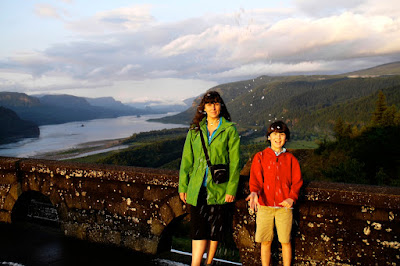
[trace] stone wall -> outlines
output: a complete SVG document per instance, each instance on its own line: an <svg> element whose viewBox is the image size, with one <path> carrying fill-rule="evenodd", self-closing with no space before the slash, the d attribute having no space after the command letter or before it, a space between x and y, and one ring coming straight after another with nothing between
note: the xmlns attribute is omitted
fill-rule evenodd
<svg viewBox="0 0 400 266"><path fill-rule="evenodd" d="M138 251L154 254L159 250L169 248L160 246L160 242L167 230L165 230L172 220L185 214L185 206L180 202L177 192L177 171L114 166L69 163L56 161L34 160L20 160L13 158L0 158L0 221L10 223L11 221L13 207L19 196L25 192L36 191L48 197L57 210L61 227L66 235L85 240L128 247Z"/></svg>
<svg viewBox="0 0 400 266"><path fill-rule="evenodd" d="M56 161L34 160L0 157L0 221L10 223L15 206L21 196L32 191L40 193L47 197L57 210L61 227L67 235L90 241L123 246L139 251L153 254L169 248L169 238L173 232L169 226L186 215L186 208L179 199L177 191L178 172L158 169L71 163ZM312 182L303 186L301 197L294 210L295 218L293 238L295 265L400 265L400 188L395 188ZM244 199L248 194L248 166L242 170L241 183L233 219L233 237L239 249L243 265L260 265L260 246L254 242L255 222L255 215L248 212L247 203ZM275 243L274 248L274 260L279 260L279 244Z"/></svg>
<svg viewBox="0 0 400 266"><path fill-rule="evenodd" d="M296 265L400 265L400 188L318 182L304 183L300 199L295 206L294 213L295 220L293 225L292 236L293 257ZM240 252L243 265L259 265L260 259L260 245L255 243L254 239L255 225L255 215L249 213L247 203L244 199L248 194L248 181L249 167L242 169L242 184L243 190L239 192L234 219L234 239ZM274 260L281 261L281 252L279 243L275 240L273 244Z"/></svg>

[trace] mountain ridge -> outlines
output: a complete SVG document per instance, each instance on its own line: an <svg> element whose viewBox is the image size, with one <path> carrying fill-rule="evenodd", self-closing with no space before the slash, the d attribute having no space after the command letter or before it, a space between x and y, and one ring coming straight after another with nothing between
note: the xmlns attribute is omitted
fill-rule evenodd
<svg viewBox="0 0 400 266"><path fill-rule="evenodd" d="M30 96L24 93L6 92L0 92L0 106L11 109L18 114L21 119L31 121L39 125L52 124L57 124L75 121L80 121L104 118L109 118L128 115L139 115L157 113L156 111L148 110L143 110L128 106L121 107L120 104L118 108L109 105L112 101L119 105L111 96L108 105L100 103L101 99L93 105L89 102L93 100L88 100L83 97L63 94L57 95L50 95Z"/></svg>
<svg viewBox="0 0 400 266"><path fill-rule="evenodd" d="M285 120L298 138L303 139L331 135L334 122L341 116L345 115L347 123L355 123L359 126L363 126L368 120L369 116L362 111L374 105L375 101L373 97L379 90L388 91L397 99L399 94L400 75L387 75L386 73L396 73L399 62L375 67L383 75L372 75L374 68L340 75L285 76L262 76L252 79L218 85L210 89L218 91L224 100L234 122L243 130L263 131L273 120ZM198 96L194 102L194 106L176 115L153 120L158 122L173 123L184 123L189 124L195 113L196 107L200 101L202 96ZM343 114L334 111L335 107L341 110L351 110L352 114ZM369 76L350 76L355 73L369 73ZM394 102L389 102L400 108L400 101ZM368 103L358 100L363 98L368 99ZM354 108L349 108L355 104Z"/></svg>
<svg viewBox="0 0 400 266"><path fill-rule="evenodd" d="M395 61L397 62L393 62L385 64L380 65L373 67L360 70L346 73L345 75L350 76L370 76L395 75L400 75L400 61Z"/></svg>

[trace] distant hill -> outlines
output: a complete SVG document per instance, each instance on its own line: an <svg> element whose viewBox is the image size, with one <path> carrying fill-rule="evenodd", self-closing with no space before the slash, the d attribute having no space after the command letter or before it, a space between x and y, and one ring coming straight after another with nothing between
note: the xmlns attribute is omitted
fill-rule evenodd
<svg viewBox="0 0 400 266"><path fill-rule="evenodd" d="M171 103L167 103L155 100L143 102L138 103L138 102L127 104L130 106L141 108L155 112L161 113L176 112L180 112L184 111L191 106L191 105L193 101L196 97L192 97L192 98L185 99L182 104Z"/></svg>
<svg viewBox="0 0 400 266"><path fill-rule="evenodd" d="M88 102L90 105L104 108L128 114L133 112L137 114L137 113L141 113L148 112L150 111L144 109L144 107L141 111L140 109L130 105L124 104L120 101L115 100L113 97L101 97L97 98L85 98Z"/></svg>
<svg viewBox="0 0 400 266"><path fill-rule="evenodd" d="M302 139L331 135L334 122L340 116L347 122L362 125L369 121L370 116L377 98L377 92L381 90L391 96L387 98L389 106L393 104L400 108L400 75L386 75L393 68L392 74L397 69L398 63L377 67L376 71L386 69L385 75L372 75L368 77L350 77L346 75L304 76L263 76L253 79L219 85L210 89L219 91L225 102L232 118L242 130L263 131L274 120L285 120L294 132L294 136ZM201 96L195 100L196 104L187 110L174 116L167 117L156 120L168 123L185 123L189 124L195 113L196 106L200 102Z"/></svg>
<svg viewBox="0 0 400 266"><path fill-rule="evenodd" d="M57 106L61 106L69 108L84 108L82 109L90 108L92 107L86 99L84 98L71 95L45 95L39 98L41 104L44 105Z"/></svg>
<svg viewBox="0 0 400 266"><path fill-rule="evenodd" d="M40 133L39 127L31 122L22 120L15 112L9 109L0 106L0 144L2 144L15 141L22 138L33 137L38 137Z"/></svg>
<svg viewBox="0 0 400 266"><path fill-rule="evenodd" d="M32 121L39 125L50 124L57 124L75 121L81 121L102 118L109 118L127 115L140 115L152 113L151 111L134 108L129 106L117 108L118 102L114 101L114 106L111 99L103 100L105 99L95 100L97 99L88 100L84 98L70 95L42 95L38 97L29 96L23 93L7 92L0 92L0 106L6 107L16 112L21 119ZM90 101L94 102L93 106Z"/></svg>
<svg viewBox="0 0 400 266"><path fill-rule="evenodd" d="M391 63L385 64L370 68L357 71L344 74L347 76L373 76L394 75L400 75L400 62L395 62Z"/></svg>
<svg viewBox="0 0 400 266"><path fill-rule="evenodd" d="M29 96L23 93L11 92L0 92L0 106L4 106L12 108L15 107L33 107L40 106L40 102L37 98Z"/></svg>

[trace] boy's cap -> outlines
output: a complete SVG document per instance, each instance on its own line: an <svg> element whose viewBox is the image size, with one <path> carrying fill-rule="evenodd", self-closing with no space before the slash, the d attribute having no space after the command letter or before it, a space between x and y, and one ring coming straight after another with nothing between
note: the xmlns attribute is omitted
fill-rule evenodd
<svg viewBox="0 0 400 266"><path fill-rule="evenodd" d="M267 132L266 136L269 137L269 135L273 132L285 133L286 137L286 140L289 140L290 138L290 131L287 125L282 121L274 121L269 127L267 131Z"/></svg>

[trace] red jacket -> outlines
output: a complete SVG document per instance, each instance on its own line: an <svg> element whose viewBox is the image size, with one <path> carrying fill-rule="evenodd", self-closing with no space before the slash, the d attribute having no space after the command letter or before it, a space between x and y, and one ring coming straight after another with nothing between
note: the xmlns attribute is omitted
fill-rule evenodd
<svg viewBox="0 0 400 266"><path fill-rule="evenodd" d="M301 175L300 166L296 158L290 153L287 152L281 153L278 157L272 149L268 147L254 156L251 167L249 187L250 185L250 192L256 192L259 197L259 203L264 206L270 206L283 207L278 204L288 198L293 199L295 203L298 198L300 189L303 183Z"/></svg>

